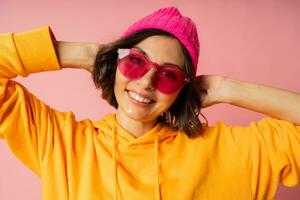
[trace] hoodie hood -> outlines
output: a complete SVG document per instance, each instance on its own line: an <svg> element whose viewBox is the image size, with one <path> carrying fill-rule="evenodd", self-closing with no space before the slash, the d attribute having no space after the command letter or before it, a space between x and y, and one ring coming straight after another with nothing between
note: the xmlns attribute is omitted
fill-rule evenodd
<svg viewBox="0 0 300 200"><path fill-rule="evenodd" d="M137 138L132 135L121 126L117 121L115 114L111 114L103 117L103 119L95 124L95 127L98 128L98 133L103 135L108 141L111 145L112 149L112 160L114 168L114 175L113 173L114 181L114 186L115 190L114 197L115 200L119 199L118 196L119 192L118 181L118 166L119 162L117 158L120 153L117 149L130 148L135 146L152 145L153 149L153 155L155 174L155 188L154 188L156 199L158 200L161 198L160 191L160 160L159 149L160 143L167 139L172 139L177 136L177 132L159 123L155 125L152 129L148 131L141 136Z"/></svg>

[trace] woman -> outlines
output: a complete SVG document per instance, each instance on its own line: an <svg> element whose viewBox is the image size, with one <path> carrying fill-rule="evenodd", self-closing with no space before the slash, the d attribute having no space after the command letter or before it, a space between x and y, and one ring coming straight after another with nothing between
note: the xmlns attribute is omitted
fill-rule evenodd
<svg viewBox="0 0 300 200"><path fill-rule="evenodd" d="M273 199L279 182L288 186L299 185L300 177L300 94L261 85L257 85L215 75L196 77L199 46L196 28L191 19L185 17L174 7L160 9L133 24L118 41L105 45L59 42L52 39L49 28L45 27L24 33L4 34L0 37L1 92L0 129L0 137L5 139L16 156L43 179L43 199L210 199ZM18 75L26 76L30 73L51 70L58 70L67 67L83 68L91 72L96 86L102 89L102 97L117 109L117 113L105 116L100 121L94 122L90 120L76 121L72 112L60 112L51 108L32 95L21 85L10 79ZM270 116L247 127L234 127L219 123L212 127L199 121L200 109L221 102L228 103L260 112Z"/></svg>

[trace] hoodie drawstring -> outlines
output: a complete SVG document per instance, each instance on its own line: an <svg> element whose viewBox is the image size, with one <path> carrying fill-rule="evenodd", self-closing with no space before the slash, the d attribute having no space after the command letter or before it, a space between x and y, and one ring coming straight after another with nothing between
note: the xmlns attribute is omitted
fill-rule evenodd
<svg viewBox="0 0 300 200"><path fill-rule="evenodd" d="M159 177L159 167L160 169L159 162L159 152L158 154L159 149L158 142L158 138L156 138L155 141L155 147L154 145L155 151L155 159L156 175L156 199L159 200L160 200L160 185L159 180L160 182Z"/></svg>
<svg viewBox="0 0 300 200"><path fill-rule="evenodd" d="M116 153L116 134L115 127L113 127L113 157L114 173L114 185L115 187L114 200L118 200L118 192L117 177L117 168Z"/></svg>
<svg viewBox="0 0 300 200"><path fill-rule="evenodd" d="M159 174L160 170L159 161L159 148L158 139L156 136L155 141L154 149L155 153L155 159L156 177L156 183L155 187L156 191L156 199L158 200L162 199L160 197L160 183ZM117 146L116 137L116 131L114 126L113 128L113 147L112 151L113 155L114 175L114 183L115 189L114 196L114 200L118 200L118 192L117 173L117 169L116 150Z"/></svg>

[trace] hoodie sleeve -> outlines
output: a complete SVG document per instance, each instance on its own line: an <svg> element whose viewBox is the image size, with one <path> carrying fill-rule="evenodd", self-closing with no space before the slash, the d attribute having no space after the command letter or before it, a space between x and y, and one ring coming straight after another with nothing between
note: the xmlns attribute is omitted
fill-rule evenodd
<svg viewBox="0 0 300 200"><path fill-rule="evenodd" d="M51 148L52 135L55 131L60 129L64 121L64 114L53 109L38 99L19 83L10 79L19 75L25 77L31 73L44 71L59 70L60 68L52 42L53 38L49 27L44 27L30 31L19 33L0 34L0 138L5 140L12 151L21 161L40 176L40 165L47 157Z"/></svg>
<svg viewBox="0 0 300 200"><path fill-rule="evenodd" d="M248 174L250 179L252 191L254 195L257 199L263 199L268 192L276 192L279 182L287 186L294 186L300 184L300 126L287 121L268 117L260 120L260 121L251 123L248 127L230 126L222 125L225 131L226 137L230 137L234 142L233 148L236 150L238 155L240 155L242 165L246 168Z"/></svg>

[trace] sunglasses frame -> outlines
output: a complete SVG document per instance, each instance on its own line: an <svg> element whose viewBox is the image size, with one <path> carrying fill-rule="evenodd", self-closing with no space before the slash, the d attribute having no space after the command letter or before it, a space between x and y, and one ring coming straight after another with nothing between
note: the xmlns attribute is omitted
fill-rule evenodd
<svg viewBox="0 0 300 200"><path fill-rule="evenodd" d="M179 89L190 81L190 79L184 72L180 67L173 65L160 65L152 61L146 56L141 52L133 48L127 48L125 49L121 48L123 49L118 49L118 64L120 64L121 60L133 54L139 56L145 63L147 71L146 70L146 74L149 69L153 67L159 70L165 68L165 67L173 69L176 68L176 71L180 73L182 77L181 78L183 79L181 85L177 90ZM144 74L135 78L128 77L128 75L124 74L121 69L122 74L128 78L134 80L132 79L137 79L143 76ZM167 94L170 92L162 92ZM161 91L158 87L157 88Z"/></svg>

